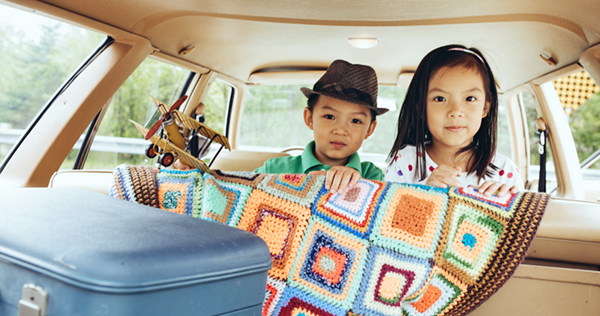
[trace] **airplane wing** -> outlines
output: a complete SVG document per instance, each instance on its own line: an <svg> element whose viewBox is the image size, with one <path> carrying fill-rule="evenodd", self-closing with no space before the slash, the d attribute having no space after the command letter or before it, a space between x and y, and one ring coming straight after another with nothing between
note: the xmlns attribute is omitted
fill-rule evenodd
<svg viewBox="0 0 600 316"><path fill-rule="evenodd" d="M205 173L212 174L212 173L206 164L200 160L192 156L188 153L155 134L148 140L162 149L164 151L174 153L176 157L182 161L186 165L199 169ZM132 120L128 120L134 124L139 131L145 136L149 130L143 127L143 126Z"/></svg>
<svg viewBox="0 0 600 316"><path fill-rule="evenodd" d="M178 148L170 143L166 140L155 134L148 140L151 142L162 149L169 152L173 152L175 148L179 149ZM144 127L136 122L132 120L128 120L134 124L139 131L145 136L149 130Z"/></svg>
<svg viewBox="0 0 600 316"><path fill-rule="evenodd" d="M227 138L218 132L199 122L179 111L175 110L172 114L180 126L193 130L198 130L198 133L210 139L216 135L214 141L222 145L229 150L231 150L231 148Z"/></svg>
<svg viewBox="0 0 600 316"><path fill-rule="evenodd" d="M221 134L214 130L203 124L201 124L203 125L199 128L198 133L208 138L211 138L215 136L214 141L218 143L223 145L226 148L231 151L231 148L227 138Z"/></svg>
<svg viewBox="0 0 600 316"><path fill-rule="evenodd" d="M153 101L154 103L159 109L162 114L165 114L169 109L166 104L165 104L161 101L150 95L149 95Z"/></svg>
<svg viewBox="0 0 600 316"><path fill-rule="evenodd" d="M178 159L183 163L187 165L195 168L200 170L205 173L212 174L212 173L206 164L200 160L194 157L185 151L182 150L174 146L173 147Z"/></svg>
<svg viewBox="0 0 600 316"><path fill-rule="evenodd" d="M193 119L189 116L177 110L173 110L175 111L172 111L172 115L174 116L176 121L180 126L191 130L195 130L199 127L201 123Z"/></svg>

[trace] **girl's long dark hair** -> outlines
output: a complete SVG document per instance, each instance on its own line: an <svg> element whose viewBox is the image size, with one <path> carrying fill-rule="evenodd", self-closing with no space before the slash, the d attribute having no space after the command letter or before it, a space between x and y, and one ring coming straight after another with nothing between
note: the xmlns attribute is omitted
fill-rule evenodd
<svg viewBox="0 0 600 316"><path fill-rule="evenodd" d="M422 180L427 177L425 150L425 144L432 139L427 123L427 97L430 79L441 67L453 67L460 66L475 70L481 74L485 91L486 99L490 106L487 115L483 118L480 128L469 145L461 149L456 155L471 151L473 152L468 161L468 174L475 173L480 179L486 176L491 176L493 171L498 168L491 163L496 151L497 136L498 96L494 76L487 62L479 50L459 45L448 45L436 49L427 54L417 68L409 87L399 115L396 138L387 160L393 162L397 153L407 145L414 145L417 151L415 176ZM468 52L457 50L450 50L454 48L467 49L477 54L477 56Z"/></svg>

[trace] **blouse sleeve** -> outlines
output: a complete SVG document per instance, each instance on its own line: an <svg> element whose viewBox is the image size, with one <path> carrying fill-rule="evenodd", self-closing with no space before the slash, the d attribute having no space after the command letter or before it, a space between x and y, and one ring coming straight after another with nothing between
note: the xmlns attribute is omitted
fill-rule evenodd
<svg viewBox="0 0 600 316"><path fill-rule="evenodd" d="M524 183L521 176L520 171L516 165L513 161L503 156L497 155L497 161L500 162L496 165L500 168L497 172L498 174L498 181L501 183L506 184L510 186L516 186L519 191L524 191Z"/></svg>
<svg viewBox="0 0 600 316"><path fill-rule="evenodd" d="M399 165L397 162L392 162L394 163L390 164L386 170L384 180L388 182L410 183L411 183L415 182L411 179L408 179L404 173L400 170Z"/></svg>

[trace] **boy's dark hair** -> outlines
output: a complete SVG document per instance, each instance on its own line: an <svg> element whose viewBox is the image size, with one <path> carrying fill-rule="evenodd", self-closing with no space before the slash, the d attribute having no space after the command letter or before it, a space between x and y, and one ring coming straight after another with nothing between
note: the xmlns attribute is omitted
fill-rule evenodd
<svg viewBox="0 0 600 316"><path fill-rule="evenodd" d="M311 113L312 113L315 106L319 98L319 94L313 94L308 98L307 103L307 107ZM371 123L375 121L376 121L377 112L371 109L370 108L371 116Z"/></svg>
<svg viewBox="0 0 600 316"><path fill-rule="evenodd" d="M414 145L417 151L415 176L419 175L419 181L427 177L425 151L425 143L431 141L432 137L427 126L427 97L430 80L437 71L443 67L452 67L461 66L475 70L481 75L485 91L486 100L490 105L488 113L483 119L479 131L474 135L472 143L461 149L456 155L473 150L473 154L468 161L468 174L475 173L480 179L486 176L490 176L497 167L491 163L496 151L497 137L498 96L494 77L489 65L479 50L459 45L448 45L436 49L427 54L419 64L411 82L399 115L396 138L388 158L391 164L396 154L407 145Z"/></svg>

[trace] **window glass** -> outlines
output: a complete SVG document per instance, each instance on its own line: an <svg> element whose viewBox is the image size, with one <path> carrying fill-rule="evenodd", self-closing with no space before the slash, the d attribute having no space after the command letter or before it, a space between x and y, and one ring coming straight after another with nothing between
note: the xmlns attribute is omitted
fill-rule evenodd
<svg viewBox="0 0 600 316"><path fill-rule="evenodd" d="M313 139L312 131L306 127L303 118L303 110L307 104L307 99L299 89L305 85L262 85L260 86L251 86L247 92L242 116L238 143L241 150L275 151L292 146L304 147L307 143Z"/></svg>
<svg viewBox="0 0 600 316"><path fill-rule="evenodd" d="M583 70L553 81L553 84L563 107L566 116L567 116L579 158L580 163L588 158L600 149L600 88L587 72ZM583 179L600 179L600 160L594 163L586 169L582 170Z"/></svg>
<svg viewBox="0 0 600 316"><path fill-rule="evenodd" d="M270 151L277 151L289 147L297 147L304 148L307 143L313 140L313 132L304 124L303 113L304 109L307 105L307 99L299 89L305 85L268 85L264 86L253 86L248 89L241 121L239 140L240 149L247 150ZM372 161L380 166L384 165L385 159L389 153L395 136L399 109L405 97L406 89L393 86L379 86L379 98L378 103L383 103L382 99L395 101L397 109L377 117L378 124L372 136L363 142L363 146L359 151L362 160Z"/></svg>
<svg viewBox="0 0 600 316"><path fill-rule="evenodd" d="M498 113L498 121L497 128L498 132L497 147L497 153L498 153L512 159L512 150L510 134L509 125L509 119L507 109L503 102L499 102Z"/></svg>
<svg viewBox="0 0 600 316"><path fill-rule="evenodd" d="M212 84L204 101L205 107L204 116L206 125L224 135L225 124L227 111L231 96L234 90L232 86L225 82L220 80L214 80L216 81Z"/></svg>
<svg viewBox="0 0 600 316"><path fill-rule="evenodd" d="M367 154L378 154L384 159L389 154L396 136L396 132L398 121L399 111L406 95L407 89L394 86L379 86L378 91L378 103L382 103L381 98L394 100L396 104L396 109L391 109L388 112L377 117L377 126L372 136L363 142L363 146L359 152ZM367 156L363 154L361 158Z"/></svg>
<svg viewBox="0 0 600 316"><path fill-rule="evenodd" d="M128 119L135 121L150 128L156 121L160 115L150 95L169 105L173 104L179 97L190 71L149 57L136 69L114 95L102 120L83 169L112 169L118 165L124 163L135 165L151 165L155 163L157 158L151 159L145 156L145 151L150 143L142 138L144 137ZM60 168L72 169L78 151L76 145Z"/></svg>
<svg viewBox="0 0 600 316"><path fill-rule="evenodd" d="M539 134L537 131L536 120L539 116L535 106L535 99L532 93L525 91L519 94L519 99L521 104L524 109L526 118L529 142L530 164L528 180L539 178L539 173L540 155L538 151L539 147ZM552 161L552 154L548 143L546 146L546 167L547 189L552 190L551 183L555 183L556 177L554 171L554 165Z"/></svg>
<svg viewBox="0 0 600 316"><path fill-rule="evenodd" d="M25 131L27 127L47 102L71 75L101 44L105 40L106 36L31 13L0 5L0 66L2 70L0 77L0 162L4 159L12 147Z"/></svg>

